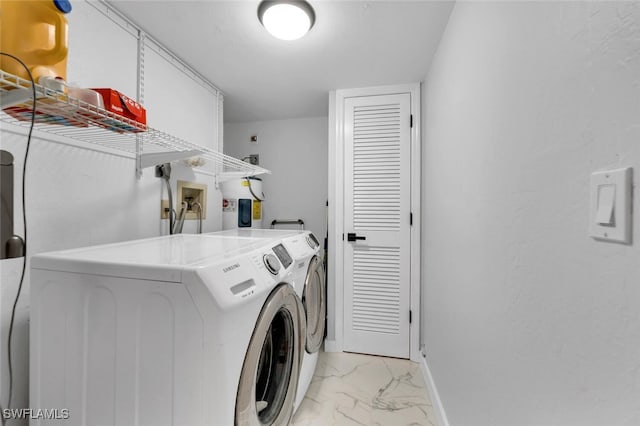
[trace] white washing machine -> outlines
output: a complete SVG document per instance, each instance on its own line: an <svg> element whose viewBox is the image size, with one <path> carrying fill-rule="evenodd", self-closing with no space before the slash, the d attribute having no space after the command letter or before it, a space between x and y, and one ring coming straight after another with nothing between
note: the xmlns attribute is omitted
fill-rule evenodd
<svg viewBox="0 0 640 426"><path fill-rule="evenodd" d="M321 257L321 248L318 240L310 231L298 230L242 229L235 229L209 234L236 238L241 237L260 238L281 240L283 244L294 259L294 265L288 278L294 284L296 292L302 301L304 308L307 335L305 340L305 348L295 404L295 410L300 405L307 391L313 377L317 363L318 353L324 339L326 312L326 296L324 264Z"/></svg>
<svg viewBox="0 0 640 426"><path fill-rule="evenodd" d="M287 237L297 235L305 231L297 230L256 229L246 228L237 228L223 231L219 231L206 234L204 235L239 238L253 238L277 240Z"/></svg>
<svg viewBox="0 0 640 426"><path fill-rule="evenodd" d="M306 335L303 308L295 290L285 280L293 266L293 260L284 245L263 239L214 237L206 235L174 235L150 239L37 255L32 258L30 352L30 404L32 408L68 408L68 425L103 424L160 425L284 425L292 416ZM32 424L47 424L42 418Z"/></svg>

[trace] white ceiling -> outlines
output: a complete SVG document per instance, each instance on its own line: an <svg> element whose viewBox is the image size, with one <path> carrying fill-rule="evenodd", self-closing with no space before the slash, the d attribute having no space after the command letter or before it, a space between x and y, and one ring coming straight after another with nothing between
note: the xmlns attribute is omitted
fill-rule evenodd
<svg viewBox="0 0 640 426"><path fill-rule="evenodd" d="M316 23L307 35L296 41L283 41L270 36L256 18L259 0L211 1L150 1L111 0L113 5L222 90L225 95L225 122L241 122L319 116L327 116L328 92L333 89L416 82L424 79L453 6L452 1L343 1L309 0L316 12Z"/></svg>

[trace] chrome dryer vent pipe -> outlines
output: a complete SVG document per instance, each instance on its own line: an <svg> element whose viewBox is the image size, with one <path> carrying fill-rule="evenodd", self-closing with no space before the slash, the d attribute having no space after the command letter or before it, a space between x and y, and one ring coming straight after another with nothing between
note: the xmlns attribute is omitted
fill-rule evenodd
<svg viewBox="0 0 640 426"><path fill-rule="evenodd" d="M184 221L188 207L187 201L183 201L181 205L181 208L179 216L176 222L175 223L172 234L175 234L182 233Z"/></svg>
<svg viewBox="0 0 640 426"><path fill-rule="evenodd" d="M171 167L170 163L164 163L164 164L156 166L155 171L155 176L160 178L164 180L167 188L168 197L169 205L169 233L173 235L173 231L175 224L175 213L173 207L173 199L171 187L170 183L171 171Z"/></svg>
<svg viewBox="0 0 640 426"><path fill-rule="evenodd" d="M202 233L203 218L202 217L202 207L200 203L195 201L192 205L192 209L197 207L198 217L198 224L197 233L200 234Z"/></svg>

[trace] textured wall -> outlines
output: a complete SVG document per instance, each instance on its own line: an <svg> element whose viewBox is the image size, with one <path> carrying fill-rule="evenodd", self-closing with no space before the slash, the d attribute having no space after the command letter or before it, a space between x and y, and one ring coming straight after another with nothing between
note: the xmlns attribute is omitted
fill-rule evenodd
<svg viewBox="0 0 640 426"><path fill-rule="evenodd" d="M423 330L427 359L452 426L596 425L640 425L640 269L639 226L635 226L633 246L596 242L588 237L589 173L602 168L634 166L638 177L640 162L640 2L457 2L426 82L426 122L423 176L424 317ZM634 223L638 225L638 203L634 202Z"/></svg>

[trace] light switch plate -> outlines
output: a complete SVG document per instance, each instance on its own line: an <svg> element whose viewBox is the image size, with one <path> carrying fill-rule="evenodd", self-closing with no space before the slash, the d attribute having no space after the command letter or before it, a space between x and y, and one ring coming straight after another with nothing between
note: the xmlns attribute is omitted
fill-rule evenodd
<svg viewBox="0 0 640 426"><path fill-rule="evenodd" d="M631 244L632 176L632 167L627 167L613 170L596 172L591 175L590 186L590 219L589 235L598 240L608 241Z"/></svg>

